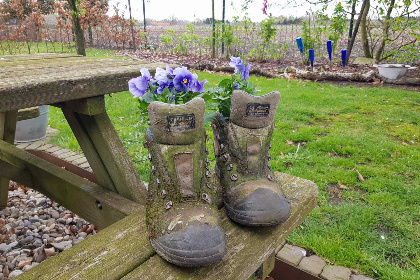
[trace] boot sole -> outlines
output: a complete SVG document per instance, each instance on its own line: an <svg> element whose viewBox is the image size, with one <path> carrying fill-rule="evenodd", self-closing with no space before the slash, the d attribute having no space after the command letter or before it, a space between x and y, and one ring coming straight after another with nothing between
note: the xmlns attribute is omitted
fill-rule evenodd
<svg viewBox="0 0 420 280"><path fill-rule="evenodd" d="M198 267L207 266L218 262L222 259L225 254L226 250L226 244L223 243L215 247L202 250L189 251L170 248L165 246L154 240L151 240L152 247L154 248L158 255L167 261L173 264L184 267ZM199 255L199 257L194 257L194 255Z"/></svg>
<svg viewBox="0 0 420 280"><path fill-rule="evenodd" d="M240 224L248 226L273 226L278 225L284 222L277 219L278 213L271 211L244 211L236 210L225 202L224 204L228 217L234 221ZM289 214L288 216L290 216L290 212Z"/></svg>

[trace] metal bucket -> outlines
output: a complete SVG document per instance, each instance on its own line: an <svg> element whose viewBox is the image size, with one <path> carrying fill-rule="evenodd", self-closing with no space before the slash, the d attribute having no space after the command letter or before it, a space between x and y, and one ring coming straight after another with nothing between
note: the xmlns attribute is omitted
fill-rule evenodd
<svg viewBox="0 0 420 280"><path fill-rule="evenodd" d="M17 122L16 127L15 142L20 143L33 142L42 139L46 137L46 133L48 121L48 117L49 107L48 105L39 106L40 116L30 119L19 121Z"/></svg>

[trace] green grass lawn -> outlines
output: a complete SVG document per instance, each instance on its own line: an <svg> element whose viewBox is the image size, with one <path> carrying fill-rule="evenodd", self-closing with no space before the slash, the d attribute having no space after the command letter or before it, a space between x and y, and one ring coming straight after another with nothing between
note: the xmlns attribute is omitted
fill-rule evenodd
<svg viewBox="0 0 420 280"><path fill-rule="evenodd" d="M284 79L269 79L251 76L251 80L263 94L278 89L283 96L275 118L276 126L272 141L272 166L274 170L288 173L314 181L320 187L318 206L304 222L289 236L288 241L311 250L335 264L357 269L361 273L380 279L420 279L420 187L419 174L420 152L419 146L420 97L418 92L378 87L373 88L341 87L313 82L288 81ZM147 151L142 145L146 125L140 120L136 101L127 91L106 97L107 110L129 154L133 159L143 179L147 181L150 166L147 157ZM58 108L50 108L50 125L61 132L51 140L56 144L75 150L80 149ZM220 74L198 73L200 78L209 80L208 86L215 85L224 78ZM365 181L360 181L355 168L363 175ZM297 142L302 144L297 154Z"/></svg>
<svg viewBox="0 0 420 280"><path fill-rule="evenodd" d="M32 54L41 53L67 53L76 54L75 46L73 42L71 42L70 46L66 43L53 42L41 43L33 43L29 42L27 43L23 42L5 41L0 41L0 55ZM109 57L115 54L116 52L115 50L111 50L90 48L86 48L86 52L87 56L98 57Z"/></svg>

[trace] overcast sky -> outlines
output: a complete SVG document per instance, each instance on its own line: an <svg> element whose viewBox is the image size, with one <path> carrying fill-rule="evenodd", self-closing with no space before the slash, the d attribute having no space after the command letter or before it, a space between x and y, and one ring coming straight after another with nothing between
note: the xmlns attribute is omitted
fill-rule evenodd
<svg viewBox="0 0 420 280"><path fill-rule="evenodd" d="M181 20L185 20L194 21L194 19L201 19L210 18L212 15L211 0L150 0L150 2L146 1L146 18L161 20L169 18L172 15ZM283 15L284 16L303 16L311 6L307 4L304 7L283 9L279 7L271 7L269 11L275 16ZM255 0L250 4L249 15L253 21L260 21L267 17L262 12L263 4L263 0ZM240 7L244 0L226 0L226 19L231 19L235 16L241 15L241 9ZM131 0L132 10L132 14L135 19L142 20L143 16L143 0ZM222 18L222 0L215 0L215 16L218 20ZM118 0L109 0L110 6L120 2L120 6L121 10L128 3L127 0L120 1ZM109 14L112 15L113 13L112 9L110 8ZM281 2L277 0L271 2ZM126 12L126 16L128 17L128 12Z"/></svg>

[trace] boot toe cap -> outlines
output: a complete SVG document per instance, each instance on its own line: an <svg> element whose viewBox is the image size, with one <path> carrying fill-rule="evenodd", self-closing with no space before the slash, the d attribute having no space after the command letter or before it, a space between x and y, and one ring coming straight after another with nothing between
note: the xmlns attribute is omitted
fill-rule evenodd
<svg viewBox="0 0 420 280"><path fill-rule="evenodd" d="M180 266L191 267L196 267L209 265L220 261L225 254L226 250L226 241L224 231L218 226L203 224L195 224L186 226L184 229L167 234L151 241L152 244L157 253L167 261Z"/></svg>
<svg viewBox="0 0 420 280"><path fill-rule="evenodd" d="M286 197L272 190L263 188L259 188L244 198L234 203L225 203L227 212L230 218L241 224L252 226L268 226L281 224L289 218L290 214L290 205Z"/></svg>

